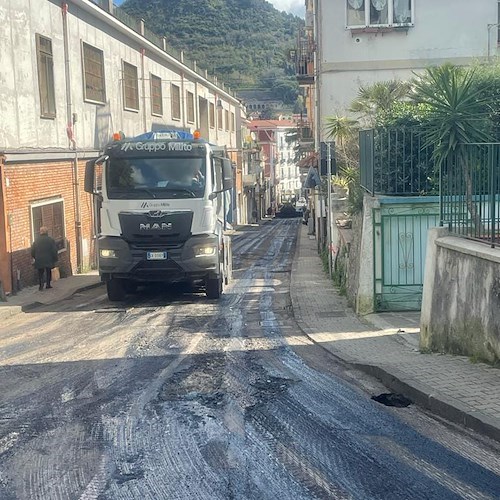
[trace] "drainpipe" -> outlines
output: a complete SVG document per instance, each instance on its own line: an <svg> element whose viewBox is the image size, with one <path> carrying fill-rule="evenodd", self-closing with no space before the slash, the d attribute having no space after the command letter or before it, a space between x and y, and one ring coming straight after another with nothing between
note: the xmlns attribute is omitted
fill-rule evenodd
<svg viewBox="0 0 500 500"><path fill-rule="evenodd" d="M146 82L145 71L145 49L141 47L140 55L141 53L141 64L142 82L143 112L144 130L145 134L148 131L147 127L147 123L146 100L146 87L145 80Z"/></svg>
<svg viewBox="0 0 500 500"><path fill-rule="evenodd" d="M67 111L67 133L71 149L74 150L73 169L73 176L75 224L77 267L77 272L82 272L82 255L83 253L82 246L81 211L80 204L80 194L78 170L78 156L76 142L74 135L74 125L77 119L77 115L72 112L71 85L71 79L69 53L69 47L68 24L67 16L68 12L68 4L64 1L61 6L62 11L63 29L64 54L65 66L66 95Z"/></svg>

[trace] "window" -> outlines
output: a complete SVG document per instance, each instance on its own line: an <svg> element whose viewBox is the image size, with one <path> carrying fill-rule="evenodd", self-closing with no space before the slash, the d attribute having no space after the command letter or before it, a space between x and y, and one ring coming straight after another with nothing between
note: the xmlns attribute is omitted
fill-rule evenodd
<svg viewBox="0 0 500 500"><path fill-rule="evenodd" d="M215 107L214 103L209 103L209 122L210 128L215 128Z"/></svg>
<svg viewBox="0 0 500 500"><path fill-rule="evenodd" d="M150 80L151 102L151 113L154 115L162 116L163 113L162 96L161 78L158 77L150 73Z"/></svg>
<svg viewBox="0 0 500 500"><path fill-rule="evenodd" d="M37 34L36 37L37 62L38 66L38 75L40 102L40 109L41 117L46 118L55 118L56 114L54 82L52 43L50 39Z"/></svg>
<svg viewBox="0 0 500 500"><path fill-rule="evenodd" d="M82 43L83 78L84 82L84 100L102 103L106 102L105 83L104 72L103 53L102 51L85 43Z"/></svg>
<svg viewBox="0 0 500 500"><path fill-rule="evenodd" d="M231 115L231 132L234 132L235 130L235 113L232 112Z"/></svg>
<svg viewBox="0 0 500 500"><path fill-rule="evenodd" d="M123 61L123 82L124 104L124 108L131 110L139 110L138 80L137 75L137 67Z"/></svg>
<svg viewBox="0 0 500 500"><path fill-rule="evenodd" d="M172 118L179 120L181 119L181 108L180 93L180 89L178 85L171 84L171 108Z"/></svg>
<svg viewBox="0 0 500 500"><path fill-rule="evenodd" d="M229 129L229 111L227 110L225 110L225 130L228 131Z"/></svg>
<svg viewBox="0 0 500 500"><path fill-rule="evenodd" d="M218 124L218 129L221 130L223 129L223 110L222 108L218 108L218 114L217 118Z"/></svg>
<svg viewBox="0 0 500 500"><path fill-rule="evenodd" d="M346 0L347 10L347 27L364 27L369 26L373 27L382 26L404 26L413 24L413 4L414 0Z"/></svg>
<svg viewBox="0 0 500 500"><path fill-rule="evenodd" d="M190 91L186 91L186 95L187 115L187 121L190 123L194 123L195 121L194 98L194 94Z"/></svg>
<svg viewBox="0 0 500 500"><path fill-rule="evenodd" d="M32 227L32 237L33 241L39 233L40 227L44 226L48 228L49 235L53 237L56 242L58 250L62 250L66 247L65 242L64 219L64 205L62 199L58 199L31 205Z"/></svg>

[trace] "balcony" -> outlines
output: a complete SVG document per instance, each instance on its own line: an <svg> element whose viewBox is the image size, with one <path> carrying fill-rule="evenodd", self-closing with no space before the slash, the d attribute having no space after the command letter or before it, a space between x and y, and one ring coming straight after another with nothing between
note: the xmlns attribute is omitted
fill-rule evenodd
<svg viewBox="0 0 500 500"><path fill-rule="evenodd" d="M311 31L302 30L299 35L297 46L297 48L292 55L295 63L296 75L299 85L309 85L314 83L315 79L314 54L315 50L315 45Z"/></svg>
<svg viewBox="0 0 500 500"><path fill-rule="evenodd" d="M313 129L310 123L305 121L300 121L297 125L297 140L300 147L307 146L313 143L314 141Z"/></svg>

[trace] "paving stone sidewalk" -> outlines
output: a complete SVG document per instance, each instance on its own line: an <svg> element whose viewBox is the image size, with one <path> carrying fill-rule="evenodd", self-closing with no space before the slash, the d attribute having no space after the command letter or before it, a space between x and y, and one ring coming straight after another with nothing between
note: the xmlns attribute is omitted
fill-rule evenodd
<svg viewBox="0 0 500 500"><path fill-rule="evenodd" d="M500 441L500 369L481 363L471 363L468 357L421 353L418 348L418 313L373 314L361 319L349 307L345 298L340 295L325 272L317 252L317 242L309 236L304 225L299 231L299 238L291 276L291 296L295 317L303 330L312 340L326 348L337 357L378 378L390 389L404 394L420 405L454 422L464 425Z"/></svg>
<svg viewBox="0 0 500 500"><path fill-rule="evenodd" d="M31 311L41 304L46 305L55 304L69 297L78 292L97 287L102 285L99 275L97 271L92 271L87 273L74 275L67 278L62 278L52 282L53 289L45 289L39 292L38 285L25 288L14 295L7 296L7 302L0 302L0 321L19 313Z"/></svg>

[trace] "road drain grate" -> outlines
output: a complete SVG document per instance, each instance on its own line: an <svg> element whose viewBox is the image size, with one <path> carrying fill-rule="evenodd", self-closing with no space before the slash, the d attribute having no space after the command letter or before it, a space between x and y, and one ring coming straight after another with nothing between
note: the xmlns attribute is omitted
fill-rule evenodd
<svg viewBox="0 0 500 500"><path fill-rule="evenodd" d="M407 407L413 402L401 394L391 393L384 393L377 396L373 396L370 398L376 401L387 406L391 406L400 408Z"/></svg>

